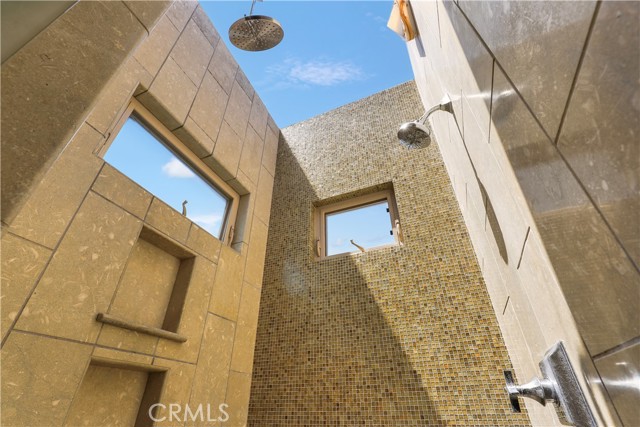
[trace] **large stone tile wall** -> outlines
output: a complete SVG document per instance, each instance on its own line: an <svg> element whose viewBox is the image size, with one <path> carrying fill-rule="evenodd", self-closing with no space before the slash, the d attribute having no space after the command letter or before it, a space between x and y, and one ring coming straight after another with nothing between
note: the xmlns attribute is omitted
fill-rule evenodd
<svg viewBox="0 0 640 427"><path fill-rule="evenodd" d="M469 237L437 147L421 150L408 150L399 144L395 134L401 122L421 116L422 108L414 82L407 83L284 129L279 148L257 336L249 416L250 426L381 426L472 425L503 426L530 425L525 414L511 414L508 401L504 398L502 369L511 366ZM393 183L405 240L404 246L383 248L316 261L313 250L313 203L381 185Z"/></svg>
<svg viewBox="0 0 640 427"><path fill-rule="evenodd" d="M99 2L82 0L2 65L3 143L2 312L2 426L75 424L90 410L106 412L104 420L116 423L120 409L116 399L133 399L134 406L154 396L161 404L210 405L215 418L220 404L229 403L227 427L246 424L253 355L279 130L197 2ZM223 244L103 161L97 154L132 97L140 101L198 156L242 196L233 246ZM145 311L145 299L174 297L153 288L152 280L168 281L189 282L176 332L188 338L185 344L96 322L98 312L106 312L159 326L158 314ZM111 401L86 395L86 389L110 394ZM122 416L135 417L136 408L123 404ZM11 211L11 215L4 215L5 189ZM126 382L131 384L118 395L117 388ZM154 262L165 265L145 273ZM181 422L166 420L167 425L185 425ZM163 386L156 391L160 371ZM122 366L138 373L122 373ZM99 382L113 380L100 389ZM144 396L139 389L146 380Z"/></svg>
<svg viewBox="0 0 640 427"><path fill-rule="evenodd" d="M597 2L440 1L412 3L421 37L407 44L424 107L430 108L446 94L454 100L455 115L437 114L431 122L485 278L509 353L521 381L539 373L537 365L550 345L563 339L598 422L604 425L634 425L640 417L637 406L627 403L640 397L633 388L623 386L640 368L639 361L629 357L640 336L640 275L639 271L640 229L638 211L640 204L640 172L638 96L640 4L633 2ZM532 421L539 425L560 425L553 411L527 401ZM626 365L617 363L624 354Z"/></svg>

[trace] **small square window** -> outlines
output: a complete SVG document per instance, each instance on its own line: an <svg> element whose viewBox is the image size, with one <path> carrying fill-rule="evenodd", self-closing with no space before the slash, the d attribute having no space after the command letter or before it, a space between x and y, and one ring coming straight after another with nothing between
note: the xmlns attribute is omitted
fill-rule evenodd
<svg viewBox="0 0 640 427"><path fill-rule="evenodd" d="M365 252L371 249L402 244L402 239L398 214L393 191L390 189L322 206L316 208L315 217L315 244L316 258L321 259L337 255L356 252Z"/></svg>
<svg viewBox="0 0 640 427"><path fill-rule="evenodd" d="M220 240L230 242L239 200L238 194L209 168L150 113L135 100L133 100L116 126L112 136L100 152L104 160L144 188Z"/></svg>

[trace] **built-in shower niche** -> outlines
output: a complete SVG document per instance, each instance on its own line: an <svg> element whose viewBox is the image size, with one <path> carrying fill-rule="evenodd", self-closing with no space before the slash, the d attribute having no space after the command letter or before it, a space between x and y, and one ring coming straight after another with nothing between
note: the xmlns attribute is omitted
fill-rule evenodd
<svg viewBox="0 0 640 427"><path fill-rule="evenodd" d="M145 226L142 230L133 248L115 294L112 304L107 312L98 314L97 320L112 327L125 329L139 333L168 339L180 342L185 342L187 338L177 333L195 261L195 255L179 244ZM112 336L115 332L112 328L102 332Z"/></svg>
<svg viewBox="0 0 640 427"><path fill-rule="evenodd" d="M83 425L94 426L98 425L148 427L153 425L152 416L156 418L154 403L160 402L162 389L165 379L165 369L156 367L99 358L93 358L74 397L64 425L72 427Z"/></svg>

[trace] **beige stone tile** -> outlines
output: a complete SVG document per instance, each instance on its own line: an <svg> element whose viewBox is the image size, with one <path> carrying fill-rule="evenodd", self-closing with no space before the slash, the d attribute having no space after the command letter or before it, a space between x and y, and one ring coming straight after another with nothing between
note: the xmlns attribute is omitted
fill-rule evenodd
<svg viewBox="0 0 640 427"><path fill-rule="evenodd" d="M156 351L156 356L196 363L200 345L213 282L215 275L216 265L202 257L196 257L194 268L189 283L181 318L176 332L187 337L187 341L183 343L160 339Z"/></svg>
<svg viewBox="0 0 640 427"><path fill-rule="evenodd" d="M236 229L234 237L234 244L241 242L248 243L251 237L251 226L254 216L254 208L256 200L255 191L250 194L241 197L240 199L238 216L236 220Z"/></svg>
<svg viewBox="0 0 640 427"><path fill-rule="evenodd" d="M264 144L263 141L257 133L250 127L248 127L239 163L239 168L254 184L258 182L258 178L260 173L260 169Z"/></svg>
<svg viewBox="0 0 640 427"><path fill-rule="evenodd" d="M242 140L225 121L223 121L212 156L204 158L203 161L222 178L226 180L235 178L243 146Z"/></svg>
<svg viewBox="0 0 640 427"><path fill-rule="evenodd" d="M213 57L209 66L209 70L213 76L227 93L231 93L232 88L235 80L235 76L238 69L238 65L226 46L225 43L217 43Z"/></svg>
<svg viewBox="0 0 640 427"><path fill-rule="evenodd" d="M212 140L217 140L226 107L228 99L228 95L213 77L210 73L206 73L199 89L193 105L189 113L189 117L195 121L198 125Z"/></svg>
<svg viewBox="0 0 640 427"><path fill-rule="evenodd" d="M15 236L9 233L5 233L2 238L1 277L2 282L0 299L2 317L0 324L2 333L1 338L3 339L16 318L20 309L24 304L51 255L51 251L24 239Z"/></svg>
<svg viewBox="0 0 640 427"><path fill-rule="evenodd" d="M206 71L213 53L214 49L208 41L194 20L190 20L178 40L171 52L171 56L185 73L189 77L196 87L199 87Z"/></svg>
<svg viewBox="0 0 640 427"><path fill-rule="evenodd" d="M188 403L194 379L196 365L160 358L154 358L154 365L163 368L167 368L165 375L164 384L161 398L159 403L163 403L165 407L160 407L155 417L159 419L165 419L153 425L170 427L178 425L184 425L184 412L180 412L179 419L174 418L170 420L169 405L174 404L178 404L183 410Z"/></svg>
<svg viewBox="0 0 640 427"><path fill-rule="evenodd" d="M96 314L107 310L113 294L128 257L140 230L141 222L128 213L93 193L89 193L42 277L15 328L88 342L95 342L101 325L95 319Z"/></svg>
<svg viewBox="0 0 640 427"><path fill-rule="evenodd" d="M232 357L231 362L231 368L233 371L249 373L252 373L255 345L257 331L256 328L242 325L238 325L236 331Z"/></svg>
<svg viewBox="0 0 640 427"><path fill-rule="evenodd" d="M262 286L262 282L268 230L266 225L254 217L252 224L251 237L250 239L245 270L245 276L244 280L255 286L260 287Z"/></svg>
<svg viewBox="0 0 640 427"><path fill-rule="evenodd" d="M100 347L94 347L92 358L108 359L118 363L140 365L151 365L154 359L150 356L129 352Z"/></svg>
<svg viewBox="0 0 640 427"><path fill-rule="evenodd" d="M154 354L158 341L157 337L125 329L110 325L103 324L96 344L106 347L150 355Z"/></svg>
<svg viewBox="0 0 640 427"><path fill-rule="evenodd" d="M180 265L179 259L156 246L142 239L138 239L131 253L114 298L108 313L138 324L159 328L163 327L165 315L173 290Z"/></svg>
<svg viewBox="0 0 640 427"><path fill-rule="evenodd" d="M209 136L189 115L184 124L180 127L174 130L173 134L177 137L196 155L201 158L211 155L215 144L213 140Z"/></svg>
<svg viewBox="0 0 640 427"><path fill-rule="evenodd" d="M106 136L124 111L134 93L140 84L148 88L153 78L149 72L145 70L135 58L132 58L126 62L123 68L112 80L102 93L101 97L87 119L87 123Z"/></svg>
<svg viewBox="0 0 640 427"><path fill-rule="evenodd" d="M222 242L200 227L196 224L192 224L186 244L190 248L204 256L215 263L218 263L219 256Z"/></svg>
<svg viewBox="0 0 640 427"><path fill-rule="evenodd" d="M206 13L199 4L191 18L196 22L196 23L211 45L215 48L220 39L220 35L214 27Z"/></svg>
<svg viewBox="0 0 640 427"><path fill-rule="evenodd" d="M172 130L182 125L185 120L197 91L197 87L193 83L173 59L170 56L164 63L148 91L136 97L142 103L168 128Z"/></svg>
<svg viewBox="0 0 640 427"><path fill-rule="evenodd" d="M220 254L209 307L209 311L231 320L235 321L237 318L242 288L242 282L244 270L244 258L235 250L227 246L223 246Z"/></svg>
<svg viewBox="0 0 640 427"><path fill-rule="evenodd" d="M244 139L252 104L251 100L236 81L233 86L224 116L224 119L241 139Z"/></svg>
<svg viewBox="0 0 640 427"><path fill-rule="evenodd" d="M247 95L249 99L254 100L255 91L253 87L244 72L240 67L237 71L235 78L238 83Z"/></svg>
<svg viewBox="0 0 640 427"><path fill-rule="evenodd" d="M105 164L101 170L92 188L92 190L139 218L144 218L151 203L153 196L129 178L108 164Z"/></svg>
<svg viewBox="0 0 640 427"><path fill-rule="evenodd" d="M246 427L251 387L251 375L249 374L231 371L230 374L226 401L229 406L227 411L229 414L229 420L223 425L233 427Z"/></svg>
<svg viewBox="0 0 640 427"><path fill-rule="evenodd" d="M232 350L234 344L235 324L228 320L209 314L207 317L200 354L192 389L190 403L194 408L201 404L206 407L207 403L211 405L211 417L217 416L214 411L218 409L218 405L225 402Z"/></svg>
<svg viewBox="0 0 640 427"><path fill-rule="evenodd" d="M268 114L266 107L258 95L253 97L252 108L250 114L249 122L253 128L262 139L264 139L267 130Z"/></svg>
<svg viewBox="0 0 640 427"><path fill-rule="evenodd" d="M256 192L256 202L254 210L255 216L268 225L269 223L274 181L274 177L263 167L260 173L260 178Z"/></svg>
<svg viewBox="0 0 640 427"><path fill-rule="evenodd" d="M167 204L154 197L146 217L145 222L175 240L182 243L186 242L191 223L187 218L176 211Z"/></svg>
<svg viewBox="0 0 640 427"><path fill-rule="evenodd" d="M124 2L128 8L132 11L143 24L147 30L153 30L155 25L168 9L172 2L170 1L159 0L147 1L133 1L129 0Z"/></svg>
<svg viewBox="0 0 640 427"><path fill-rule="evenodd" d="M5 91L2 96L2 189L1 194L2 218L5 223L10 223L45 173L55 161L81 125L87 114L87 107L94 104L100 93L146 33L143 27L122 2L95 2L90 1L75 4L19 51L2 64L2 87L20 88L21 90Z"/></svg>
<svg viewBox="0 0 640 427"><path fill-rule="evenodd" d="M156 75L178 39L179 33L173 25L166 14L158 22L154 29L135 52L134 56L138 61L152 76Z"/></svg>
<svg viewBox="0 0 640 427"><path fill-rule="evenodd" d="M102 366L91 363L84 376L67 415L64 425L72 427L81 425L92 426L104 425L117 426L130 426L135 424L140 404L142 400L148 377L148 373L143 371Z"/></svg>
<svg viewBox="0 0 640 427"><path fill-rule="evenodd" d="M252 182L242 170L238 169L237 173L235 178L225 181L241 196L247 195L255 192L256 183Z"/></svg>
<svg viewBox="0 0 640 427"><path fill-rule="evenodd" d="M268 114L267 120L267 124L270 129L275 133L278 134L280 130L276 123L270 114Z"/></svg>
<svg viewBox="0 0 640 427"><path fill-rule="evenodd" d="M2 350L2 418L1 422L3 426L61 426L76 390L80 383L84 372L89 362L92 349L91 346L13 331Z"/></svg>
<svg viewBox="0 0 640 427"><path fill-rule="evenodd" d="M276 163L278 151L279 138L280 132L274 132L272 129L268 128L266 132L265 141L264 151L262 161L263 166L265 166L270 173L275 176Z"/></svg>
<svg viewBox="0 0 640 427"><path fill-rule="evenodd" d="M179 0L174 2L167 12L167 16L171 21L176 28L181 32L187 24L194 11L198 4L198 2L190 0Z"/></svg>
<svg viewBox="0 0 640 427"><path fill-rule="evenodd" d="M12 232L45 246L53 248L58 242L81 203L103 164L102 160L91 153L99 145L103 137L86 123L80 129L42 180L10 226Z"/></svg>
<svg viewBox="0 0 640 427"><path fill-rule="evenodd" d="M257 327L260 304L261 290L249 284L244 283L242 293L237 323L242 326L246 326L254 329Z"/></svg>
<svg viewBox="0 0 640 427"><path fill-rule="evenodd" d="M606 2L600 8L580 71L558 142L558 147L584 187L622 243L637 267L640 263L640 227L638 223L638 213L640 209L640 151L637 137L640 133L637 91L630 89L639 72L640 52L636 47L640 44L640 35L637 29L640 16L640 9L636 2Z"/></svg>

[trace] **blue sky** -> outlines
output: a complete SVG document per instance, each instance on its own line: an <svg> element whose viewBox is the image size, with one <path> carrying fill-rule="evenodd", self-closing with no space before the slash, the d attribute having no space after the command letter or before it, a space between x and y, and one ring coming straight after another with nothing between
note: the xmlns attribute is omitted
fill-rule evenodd
<svg viewBox="0 0 640 427"><path fill-rule="evenodd" d="M271 16L282 24L285 33L283 41L273 49L261 52L246 52L236 48L228 40L228 29L233 22L249 13L251 1L202 1L202 6L279 126L285 127L407 81L413 78L405 42L385 26L394 2L390 1L279 1L271 0L255 3L254 14Z"/></svg>

